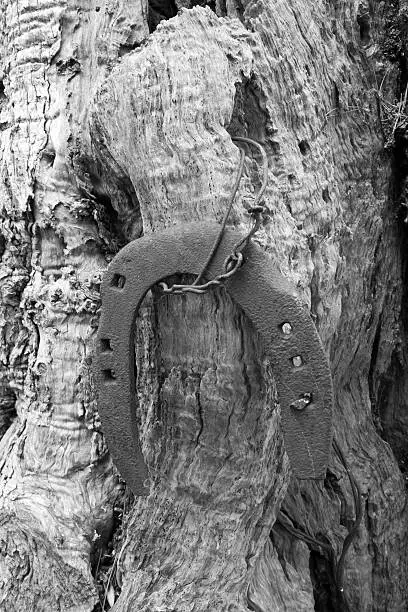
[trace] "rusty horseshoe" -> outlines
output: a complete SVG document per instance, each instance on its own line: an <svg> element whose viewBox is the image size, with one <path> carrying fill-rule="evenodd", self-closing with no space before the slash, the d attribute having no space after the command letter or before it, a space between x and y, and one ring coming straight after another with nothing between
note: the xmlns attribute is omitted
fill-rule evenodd
<svg viewBox="0 0 408 612"><path fill-rule="evenodd" d="M183 225L138 239L125 246L114 258L108 268L102 284L102 311L97 337L94 371L97 388L98 407L103 431L113 459L122 476L137 496L147 494L146 483L148 472L141 450L136 419L137 398L135 383L134 332L138 308L149 288L171 275L178 273L198 274L219 231L219 225L212 223ZM275 268L267 254L254 243L249 243L243 251L245 264L224 285L231 297L244 311L262 336L274 370L282 413L282 423L285 447L294 473L299 478L324 478L332 440L332 384L329 366L319 337L307 309L297 296L295 290ZM223 263L241 234L228 228L206 273L209 280L223 269Z"/></svg>

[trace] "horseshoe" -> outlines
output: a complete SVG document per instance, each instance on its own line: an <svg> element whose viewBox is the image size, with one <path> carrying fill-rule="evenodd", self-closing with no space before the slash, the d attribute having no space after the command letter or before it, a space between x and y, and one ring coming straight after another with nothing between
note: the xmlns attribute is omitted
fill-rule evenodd
<svg viewBox="0 0 408 612"><path fill-rule="evenodd" d="M102 284L102 311L97 337L94 371L97 388L98 407L103 431L113 459L122 476L137 496L147 494L148 471L142 455L136 420L137 399L135 380L134 333L138 309L147 291L158 282L175 273L199 273L219 232L219 225L212 223L183 225L133 241L123 248L110 263ZM284 442L294 474L301 479L316 479L325 477L332 438L332 385L329 367L319 337L306 308L296 295L296 291L274 267L270 258L256 244L250 243L244 249L244 264L224 285L233 300L242 308L264 340L266 350L271 358L281 407ZM228 228L206 273L207 279L213 278L223 270L223 263L241 235Z"/></svg>

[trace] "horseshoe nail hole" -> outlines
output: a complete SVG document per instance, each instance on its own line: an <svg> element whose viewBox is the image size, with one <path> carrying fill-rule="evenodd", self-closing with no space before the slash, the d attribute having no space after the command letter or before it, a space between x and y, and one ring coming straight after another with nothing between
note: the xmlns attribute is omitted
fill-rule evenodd
<svg viewBox="0 0 408 612"><path fill-rule="evenodd" d="M105 383L111 383L115 381L116 381L116 376L113 370L111 369L105 369L101 371L103 372L102 373L104 380Z"/></svg>
<svg viewBox="0 0 408 612"><path fill-rule="evenodd" d="M116 288L123 289L125 285L126 280L125 276L115 273L113 276L111 283L111 286Z"/></svg>
<svg viewBox="0 0 408 612"><path fill-rule="evenodd" d="M287 336L291 334L293 330L292 326L289 322L285 322L281 324L281 329L283 334Z"/></svg>
<svg viewBox="0 0 408 612"><path fill-rule="evenodd" d="M298 400L296 400L290 404L290 407L296 410L300 411L304 409L310 404L311 404L313 397L311 393L305 393L300 396Z"/></svg>
<svg viewBox="0 0 408 612"><path fill-rule="evenodd" d="M301 367L303 364L303 360L301 356L302 355L297 355L293 357L292 358L291 360L294 367L297 368Z"/></svg>
<svg viewBox="0 0 408 612"><path fill-rule="evenodd" d="M112 351L112 348L110 339L101 339L101 351L103 352L107 352Z"/></svg>

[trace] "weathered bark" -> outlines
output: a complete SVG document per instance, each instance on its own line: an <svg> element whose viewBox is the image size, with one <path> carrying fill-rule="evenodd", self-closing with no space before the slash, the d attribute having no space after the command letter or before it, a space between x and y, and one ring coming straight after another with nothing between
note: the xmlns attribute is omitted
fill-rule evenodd
<svg viewBox="0 0 408 612"><path fill-rule="evenodd" d="M127 241L176 223L222 218L234 179L239 154L230 135L247 135L264 143L271 164L265 202L269 213L258 239L307 303L330 359L335 389L335 433L363 494L364 520L346 558L344 588L352 611L400 611L407 607L406 410L406 239L404 223L405 185L404 106L397 115L395 101L405 86L404 40L407 14L403 3L288 0L284 2L217 3L215 9L187 6L175 18L155 24L174 8L141 2L2 2L1 44L4 93L0 93L2 160L0 254L2 305L0 431L5 433L0 444L0 609L88 611L112 607L115 611L260 610L264 612L341 609L331 563L338 556L354 514L350 485L343 467L333 455L325 482L303 483L291 477L279 423L280 415L271 366L250 323L222 290L200 297L164 297L154 289L141 310L135 341L143 450L152 475L149 497L131 502L111 463L98 422L91 373L93 338L98 319L100 277L114 253ZM246 174L230 220L237 228L248 226L247 208L258 183L256 158L246 164ZM285 523L310 537L302 541L281 526ZM324 548L311 544L310 536L327 544Z"/></svg>
<svg viewBox="0 0 408 612"><path fill-rule="evenodd" d="M1 506L0 607L5 610L92 610L97 599L89 556L97 544L108 537L112 522L114 498L118 495L117 478L107 455L98 424L90 378L92 343L98 306L100 273L105 266L103 232L98 230L102 208L78 174L79 153L88 147L87 110L93 92L123 48L143 39L147 33L139 3L118 2L103 11L79 2L1 2L2 27L1 32L5 98L2 102L2 182L1 187L2 231L6 243L2 261L2 360L6 394L15 393L17 417L1 442Z"/></svg>

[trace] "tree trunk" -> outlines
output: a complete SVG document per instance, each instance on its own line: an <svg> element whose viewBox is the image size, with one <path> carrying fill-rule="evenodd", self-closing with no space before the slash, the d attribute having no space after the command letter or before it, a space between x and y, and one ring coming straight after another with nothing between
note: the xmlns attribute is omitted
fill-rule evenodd
<svg viewBox="0 0 408 612"><path fill-rule="evenodd" d="M1 217L0 242L1 316L0 475L0 610L95 612L315 611L402 611L407 609L407 419L406 214L406 132L408 124L405 47L408 7L404 1L299 0L210 3L205 7L179 1L178 7L132 0L93 1L1 0L0 43ZM344 577L334 570L355 515L352 488L344 466L333 452L325 481L298 481L291 473L282 438L279 403L270 362L251 323L222 288L201 296L165 296L153 288L139 312L135 341L142 448L151 475L149 496L135 499L112 464L98 419L92 375L92 358L100 308L100 280L110 260L128 241L179 223L222 220L237 171L239 153L230 136L248 136L264 144L270 167L265 203L268 213L257 239L309 308L330 361L335 393L334 434L362 493L363 519L344 559ZM247 211L259 186L259 158L248 149L245 174L229 223L245 231L250 221Z"/></svg>

